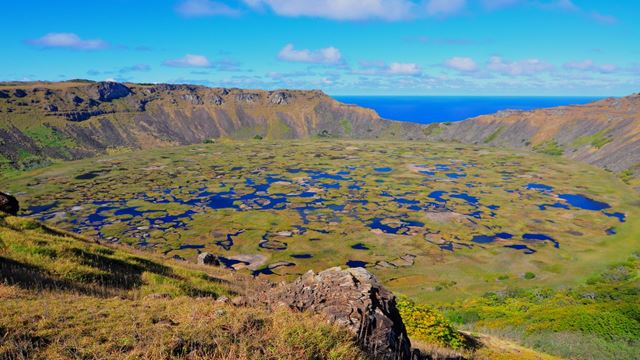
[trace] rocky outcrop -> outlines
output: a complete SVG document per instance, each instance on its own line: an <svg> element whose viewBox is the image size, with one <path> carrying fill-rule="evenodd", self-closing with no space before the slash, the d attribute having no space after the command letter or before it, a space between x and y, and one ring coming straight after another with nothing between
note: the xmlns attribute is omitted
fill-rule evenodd
<svg viewBox="0 0 640 360"><path fill-rule="evenodd" d="M132 92L127 86L116 82L101 82L97 84L97 92L99 100L108 102L117 99L127 96Z"/></svg>
<svg viewBox="0 0 640 360"><path fill-rule="evenodd" d="M17 214L19 210L19 203L17 199L11 195L0 192L0 211L7 213L11 215L17 215Z"/></svg>
<svg viewBox="0 0 640 360"><path fill-rule="evenodd" d="M258 101L260 97L258 94L254 93L246 93L242 92L237 94L236 94L235 98L237 102L250 103L254 103Z"/></svg>
<svg viewBox="0 0 640 360"><path fill-rule="evenodd" d="M220 262L217 256L213 254L207 252L203 252L198 255L197 259L197 263L200 265L208 265L219 266Z"/></svg>
<svg viewBox="0 0 640 360"><path fill-rule="evenodd" d="M412 359L410 341L396 305L395 296L380 284L374 276L363 268L351 268L343 270L337 266L323 271L317 274L311 270L290 284L283 284L268 291L258 291L248 299L248 304L263 305L270 307L285 306L298 311L306 311L321 315L328 321L343 327L352 333L357 339L361 347L375 359Z"/></svg>
<svg viewBox="0 0 640 360"><path fill-rule="evenodd" d="M15 89L13 93L13 96L20 98L26 97L28 95L27 92L22 89Z"/></svg>
<svg viewBox="0 0 640 360"><path fill-rule="evenodd" d="M284 104L288 104L292 103L294 99L294 95L293 95L289 92L282 91L278 91L270 94L269 99L272 104L280 105Z"/></svg>

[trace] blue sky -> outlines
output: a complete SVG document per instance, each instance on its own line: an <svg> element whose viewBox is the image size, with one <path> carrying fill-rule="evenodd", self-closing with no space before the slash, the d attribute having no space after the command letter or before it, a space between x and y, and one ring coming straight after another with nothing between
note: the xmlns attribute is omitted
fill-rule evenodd
<svg viewBox="0 0 640 360"><path fill-rule="evenodd" d="M250 88L319 88L330 94L435 95L626 95L640 90L640 0L234 0L8 0L3 2L0 18L4 31L1 39L0 80L61 80L73 78L143 82L193 83L214 86Z"/></svg>

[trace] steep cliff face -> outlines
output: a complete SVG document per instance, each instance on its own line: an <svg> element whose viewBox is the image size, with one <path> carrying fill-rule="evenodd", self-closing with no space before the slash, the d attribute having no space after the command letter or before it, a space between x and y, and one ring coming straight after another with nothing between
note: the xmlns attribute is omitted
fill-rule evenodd
<svg viewBox="0 0 640 360"><path fill-rule="evenodd" d="M50 159L74 159L102 153L111 149L126 148L136 149L196 143L215 138L262 138L277 139L323 137L369 138L394 138L399 139L424 138L420 125L383 120L372 110L337 102L320 91L304 91L282 90L273 91L209 88L201 86L160 84L156 85L82 82L64 82L60 83L7 83L0 85L0 150L5 166L28 167Z"/></svg>
<svg viewBox="0 0 640 360"><path fill-rule="evenodd" d="M607 99L584 105L566 106L528 111L503 111L491 115L481 116L456 123L431 125L427 131L429 140L448 141L456 141L466 143L527 149L552 155L562 155L571 159L582 161L617 172L626 170L637 173L640 165L640 93L626 97Z"/></svg>

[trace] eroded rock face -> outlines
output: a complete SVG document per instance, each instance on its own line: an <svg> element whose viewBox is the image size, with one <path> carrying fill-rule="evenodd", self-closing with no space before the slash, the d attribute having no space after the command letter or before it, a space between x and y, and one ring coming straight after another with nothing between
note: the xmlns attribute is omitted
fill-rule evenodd
<svg viewBox="0 0 640 360"><path fill-rule="evenodd" d="M411 345L395 301L394 294L382 286L373 275L363 268L352 268L343 270L337 266L316 274L311 270L292 283L278 286L269 291L264 291L254 295L248 302L266 304L270 307L286 306L299 311L308 311L321 315L329 321L347 329L356 336L361 347L376 359L411 359Z"/></svg>
<svg viewBox="0 0 640 360"><path fill-rule="evenodd" d="M269 98L271 103L276 105L289 104L293 102L294 98L294 97L291 93L283 91L278 91L278 92L271 93Z"/></svg>
<svg viewBox="0 0 640 360"><path fill-rule="evenodd" d="M97 90L100 101L109 101L127 96L131 93L131 90L126 86L120 83L112 82L101 82L97 84Z"/></svg>
<svg viewBox="0 0 640 360"><path fill-rule="evenodd" d="M236 101L244 103L253 103L257 102L260 98L260 95L256 93L237 93L235 97Z"/></svg>
<svg viewBox="0 0 640 360"><path fill-rule="evenodd" d="M2 211L11 215L17 215L17 214L19 210L19 203L17 199L11 195L0 192L0 211Z"/></svg>

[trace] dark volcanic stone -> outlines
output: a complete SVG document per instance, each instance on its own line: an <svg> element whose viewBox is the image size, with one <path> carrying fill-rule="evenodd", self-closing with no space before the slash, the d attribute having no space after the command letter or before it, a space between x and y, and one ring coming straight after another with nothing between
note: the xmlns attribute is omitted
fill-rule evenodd
<svg viewBox="0 0 640 360"><path fill-rule="evenodd" d="M57 106L53 104L48 104L50 105L45 106L45 110L49 112L56 112L58 111L58 107Z"/></svg>
<svg viewBox="0 0 640 360"><path fill-rule="evenodd" d="M396 359L403 360L412 358L411 347L402 319L396 305L395 295L380 284L375 277L364 268L352 268L343 270L337 266L316 274L311 270L290 284L284 284L267 291L263 291L249 299L249 303L266 304L270 307L286 306L299 311L309 311L322 316L329 321L345 328L357 337L360 347L376 359Z"/></svg>
<svg viewBox="0 0 640 360"><path fill-rule="evenodd" d="M17 214L19 210L19 204L18 200L14 197L10 195L0 192L0 211L2 211L11 215L17 215Z"/></svg>
<svg viewBox="0 0 640 360"><path fill-rule="evenodd" d="M80 98L82 97L77 96L73 96L73 98L71 99L74 104L78 105L84 102L84 99Z"/></svg>
<svg viewBox="0 0 640 360"><path fill-rule="evenodd" d="M0 98L1 98L5 99L9 97L9 95L6 91L2 90L0 90Z"/></svg>
<svg viewBox="0 0 640 360"><path fill-rule="evenodd" d="M126 86L122 84L114 82L99 82L98 85L97 92L98 90L99 100L105 102L109 102L109 101L127 96L131 93L131 90Z"/></svg>
<svg viewBox="0 0 640 360"><path fill-rule="evenodd" d="M201 265L209 265L220 266L220 262L217 256L207 252L203 252L199 254L197 259L197 263Z"/></svg>
<svg viewBox="0 0 640 360"><path fill-rule="evenodd" d="M21 98L27 96L27 94L24 90L20 89L15 89L13 93L14 96L17 97Z"/></svg>

